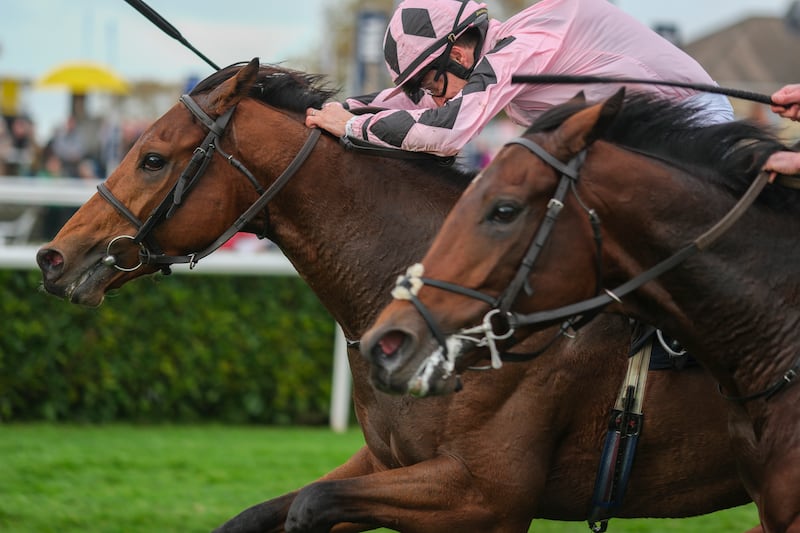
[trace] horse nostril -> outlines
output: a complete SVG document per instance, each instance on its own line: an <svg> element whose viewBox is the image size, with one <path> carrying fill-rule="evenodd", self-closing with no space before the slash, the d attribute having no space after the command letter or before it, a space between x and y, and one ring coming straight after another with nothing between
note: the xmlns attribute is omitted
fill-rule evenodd
<svg viewBox="0 0 800 533"><path fill-rule="evenodd" d="M387 356L392 356L396 354L402 346L406 338L405 334L399 331L390 331L383 336L378 342L382 355Z"/></svg>
<svg viewBox="0 0 800 533"><path fill-rule="evenodd" d="M42 271L49 272L55 272L61 269L64 263L64 257L58 252L51 249L42 249L38 251L36 258L37 263Z"/></svg>

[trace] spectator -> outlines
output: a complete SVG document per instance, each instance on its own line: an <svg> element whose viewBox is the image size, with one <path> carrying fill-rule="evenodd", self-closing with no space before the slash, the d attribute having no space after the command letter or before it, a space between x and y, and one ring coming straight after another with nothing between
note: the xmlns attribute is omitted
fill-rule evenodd
<svg viewBox="0 0 800 533"><path fill-rule="evenodd" d="M49 205L44 207L41 226L36 233L35 238L42 241L47 241L52 239L58 231L74 213L77 210L73 207ZM40 167L36 176L43 178L65 178L62 159L53 151L52 142L47 144L42 151Z"/></svg>
<svg viewBox="0 0 800 533"><path fill-rule="evenodd" d="M60 159L63 166L63 173L68 176L78 176L78 164L87 156L87 141L78 127L76 117L70 116L62 126L57 128L51 141L51 148L54 154Z"/></svg>
<svg viewBox="0 0 800 533"><path fill-rule="evenodd" d="M8 161L12 151L12 141L10 133L5 122L0 115L0 176L9 174L7 169Z"/></svg>
<svg viewBox="0 0 800 533"><path fill-rule="evenodd" d="M79 163L77 169L77 177L81 179L88 180L96 180L100 178L96 163L90 158L83 158Z"/></svg>
<svg viewBox="0 0 800 533"><path fill-rule="evenodd" d="M19 115L11 118L10 123L11 148L7 161L7 171L9 175L29 176L33 175L37 146L36 146L34 125L30 118L24 115Z"/></svg>

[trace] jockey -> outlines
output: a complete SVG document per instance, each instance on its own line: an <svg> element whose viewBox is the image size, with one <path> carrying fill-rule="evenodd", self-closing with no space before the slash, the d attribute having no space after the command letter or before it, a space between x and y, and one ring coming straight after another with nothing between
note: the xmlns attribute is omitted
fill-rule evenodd
<svg viewBox="0 0 800 533"><path fill-rule="evenodd" d="M502 110L514 122L528 127L541 112L570 98L577 90L555 84L511 84L511 75L543 73L626 77L712 84L711 78L696 61L650 29L605 0L543 0L503 22L489 18L486 4L470 0L403 0L393 14L384 39L384 58L396 87L367 96L347 99L345 105L329 102L321 110L307 109L306 125L385 147L449 156L456 154ZM733 120L733 111L726 97L673 87L652 86L636 88L679 100L694 98L709 122ZM612 85L581 86L589 101L609 97L619 87ZM376 113L354 115L347 111L365 106L387 109Z"/></svg>

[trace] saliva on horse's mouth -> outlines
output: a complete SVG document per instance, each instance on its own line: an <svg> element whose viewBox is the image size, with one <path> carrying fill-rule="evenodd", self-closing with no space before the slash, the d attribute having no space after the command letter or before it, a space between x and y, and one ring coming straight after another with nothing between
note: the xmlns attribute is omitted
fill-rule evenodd
<svg viewBox="0 0 800 533"><path fill-rule="evenodd" d="M440 394L445 390L450 391L450 387L441 387L454 377L456 381L452 390L456 392L462 389L460 376L455 373L455 361L460 350L461 344L460 340L454 339L453 342L448 341L448 347L447 351L441 346L424 360L413 377L409 380L407 391L413 396L422 397L430 395L432 390L434 394Z"/></svg>

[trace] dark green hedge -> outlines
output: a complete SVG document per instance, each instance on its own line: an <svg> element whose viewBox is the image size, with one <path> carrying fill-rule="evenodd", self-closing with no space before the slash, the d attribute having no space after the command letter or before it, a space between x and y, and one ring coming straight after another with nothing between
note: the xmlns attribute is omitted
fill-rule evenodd
<svg viewBox="0 0 800 533"><path fill-rule="evenodd" d="M326 422L328 416L334 335L334 321L305 284L297 277L175 275L164 278L145 278L127 284L97 309L82 308L40 292L38 272L0 270L0 421L43 420L85 422L131 421L142 422L184 422L211 421L237 423L310 424Z"/></svg>

